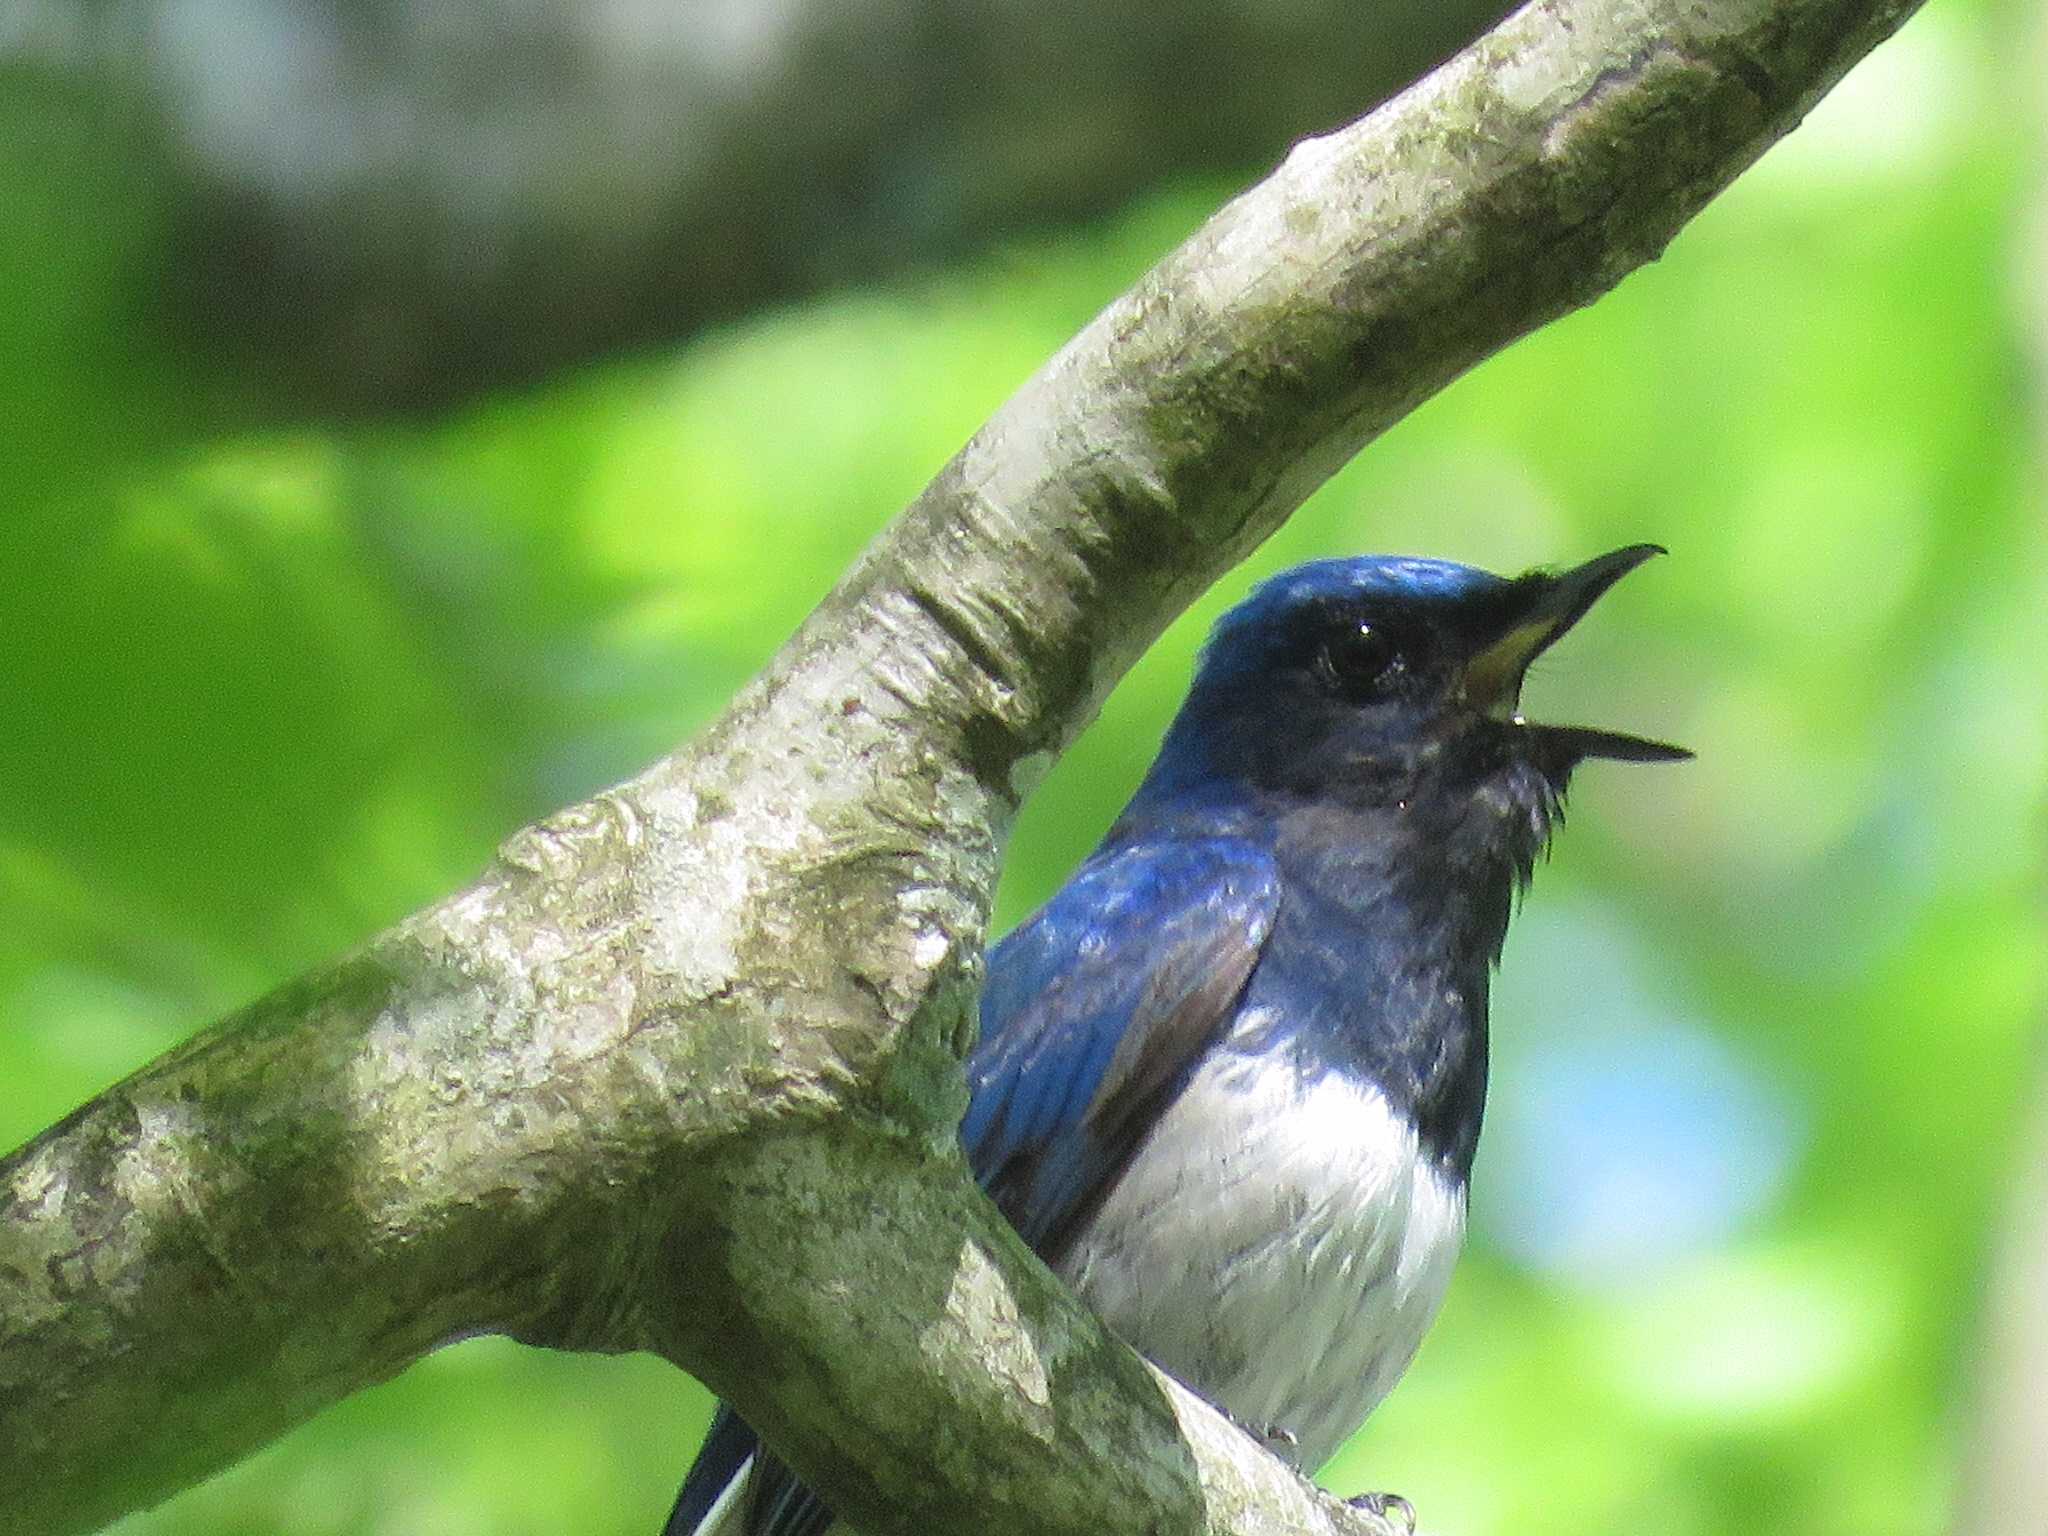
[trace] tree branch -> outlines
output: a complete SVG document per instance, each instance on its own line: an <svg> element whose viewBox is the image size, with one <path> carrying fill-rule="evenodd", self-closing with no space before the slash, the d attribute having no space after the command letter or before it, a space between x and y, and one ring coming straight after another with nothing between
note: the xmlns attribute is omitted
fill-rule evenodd
<svg viewBox="0 0 2048 1536"><path fill-rule="evenodd" d="M1131 1357L1035 1262L966 1179L953 1137L983 928L1002 835L1018 799L1175 611L1268 533L1334 467L1443 383L1516 336L1598 294L1644 260L1912 9L1911 0L1560 0L1530 7L1373 117L1299 149L1088 326L958 454L709 732L640 777L514 838L478 884L152 1063L0 1165L0 1519L10 1531L77 1531L174 1490L455 1335L493 1329L559 1348L656 1349L729 1398L849 1517L878 1530L1318 1532L1366 1528Z"/></svg>
<svg viewBox="0 0 2048 1536"><path fill-rule="evenodd" d="M129 0L112 26L94 0L14 0L0 46L103 99L170 194L169 248L137 263L132 311L173 315L179 341L207 362L222 354L277 381L268 408L374 414L448 404L620 348L660 343L757 305L940 260L1010 234L1095 213L1174 173L1244 170L1400 87L1499 17L1505 0L1329 0L1250 8L1229 0L1096 0L1082 7L971 0L778 0L773 9L690 0L652 8L621 0L525 0L515 17L491 8L326 5L316 0Z"/></svg>

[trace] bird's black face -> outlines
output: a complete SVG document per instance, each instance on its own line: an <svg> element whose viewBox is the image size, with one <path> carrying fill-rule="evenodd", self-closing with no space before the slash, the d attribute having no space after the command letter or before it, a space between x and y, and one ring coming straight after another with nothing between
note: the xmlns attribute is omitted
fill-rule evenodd
<svg viewBox="0 0 2048 1536"><path fill-rule="evenodd" d="M1464 801L1510 773L1540 778L1528 791L1554 800L1576 763L1594 756L1643 761L1682 759L1684 750L1606 730L1531 724L1519 715L1520 685L1530 663L1569 629L1620 577L1659 551L1647 545L1621 549L1563 573L1533 572L1511 580L1433 561L1325 561L1271 582L1220 624L1189 702L1190 721L1211 763L1265 787L1352 805L1403 804L1425 797Z"/></svg>

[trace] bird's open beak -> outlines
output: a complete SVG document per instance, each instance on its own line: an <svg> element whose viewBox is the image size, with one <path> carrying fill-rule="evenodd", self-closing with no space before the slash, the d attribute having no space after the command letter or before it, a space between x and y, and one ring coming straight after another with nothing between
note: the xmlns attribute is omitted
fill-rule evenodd
<svg viewBox="0 0 2048 1536"><path fill-rule="evenodd" d="M1557 575L1536 577L1527 585L1517 583L1516 603L1503 619L1502 627L1474 656L1465 669L1463 695L1469 704L1494 717L1542 734L1547 746L1575 758L1600 757L1634 761L1676 761L1693 756L1688 750L1634 736L1590 728L1527 724L1518 713L1519 691L1527 669L1534 659L1564 635L1620 577L1665 550L1650 543L1621 548Z"/></svg>

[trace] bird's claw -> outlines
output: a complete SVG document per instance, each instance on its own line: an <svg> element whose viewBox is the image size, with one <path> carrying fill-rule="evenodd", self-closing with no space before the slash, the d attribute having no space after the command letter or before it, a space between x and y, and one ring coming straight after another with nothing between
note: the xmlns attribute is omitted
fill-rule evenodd
<svg viewBox="0 0 2048 1536"><path fill-rule="evenodd" d="M1410 1502L1398 1494L1379 1492L1359 1494L1345 1501L1348 1505L1388 1521L1399 1524L1409 1536L1415 1536L1417 1525L1415 1510Z"/></svg>
<svg viewBox="0 0 2048 1536"><path fill-rule="evenodd" d="M1225 1414L1232 1424L1249 1436L1257 1440L1270 1451L1292 1461L1298 1452L1298 1437L1283 1425L1239 1419L1233 1415Z"/></svg>
<svg viewBox="0 0 2048 1536"><path fill-rule="evenodd" d="M1298 1440L1295 1434L1283 1426L1270 1424L1254 1426L1252 1431L1257 1437L1270 1446L1279 1447L1291 1452L1298 1450Z"/></svg>

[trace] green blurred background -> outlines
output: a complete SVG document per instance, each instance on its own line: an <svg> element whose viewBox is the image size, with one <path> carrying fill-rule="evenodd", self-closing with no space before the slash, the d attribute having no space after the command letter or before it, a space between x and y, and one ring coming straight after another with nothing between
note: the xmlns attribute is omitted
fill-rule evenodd
<svg viewBox="0 0 2048 1536"><path fill-rule="evenodd" d="M1495 1005L1496 1067L1469 1254L1415 1370L1325 1475L1338 1490L1399 1489L1435 1530L1462 1534L1937 1531L1963 1464L1984 1283L2035 1061L2041 982L2043 552L2033 349L2046 313L2036 136L2045 108L2031 14L2015 5L1938 0L1648 268L1605 300L1482 367L1369 450L1159 644L1029 806L1013 840L998 921L1013 923L1087 851L1147 762L1207 621L1260 573L1327 552L1418 551L1512 571L1653 538L1674 552L1624 585L1531 681L1530 712L1669 736L1700 753L1680 769L1593 766L1511 938ZM260 385L151 342L119 286L165 196L63 91L0 75L0 722L0 1145L13 1145L216 1015L458 885L521 823L629 773L709 718L990 408L1239 182L1186 178L1092 224L796 305L408 424L246 427ZM568 1358L483 1339L449 1349L119 1531L351 1536L655 1532L710 1409L704 1392L658 1360Z"/></svg>

